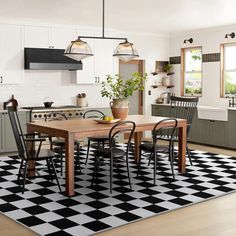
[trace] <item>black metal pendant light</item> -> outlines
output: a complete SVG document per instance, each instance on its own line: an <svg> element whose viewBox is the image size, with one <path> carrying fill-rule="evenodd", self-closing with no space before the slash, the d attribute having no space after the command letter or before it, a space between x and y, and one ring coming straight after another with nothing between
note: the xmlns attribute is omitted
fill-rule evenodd
<svg viewBox="0 0 236 236"><path fill-rule="evenodd" d="M99 39L118 40L124 40L124 42L121 42L116 48L113 55L114 56L124 61L129 61L137 57L139 57L137 50L132 43L128 42L127 38L107 37L106 38L104 33L105 17L105 13L104 15L105 7L105 0L103 0L103 4L102 25L102 36L98 37L94 36L79 36L77 40L71 42L67 48L65 50L64 55L78 61L81 60L85 59L86 57L93 56L93 54L91 48L87 43L87 42L81 40L81 38Z"/></svg>

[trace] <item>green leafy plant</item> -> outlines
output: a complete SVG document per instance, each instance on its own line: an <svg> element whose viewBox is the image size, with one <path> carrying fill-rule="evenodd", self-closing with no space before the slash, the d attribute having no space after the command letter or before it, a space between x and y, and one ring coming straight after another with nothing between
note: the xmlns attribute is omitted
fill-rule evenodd
<svg viewBox="0 0 236 236"><path fill-rule="evenodd" d="M102 88L101 93L102 97L107 97L111 99L125 99L133 95L134 92L138 90L143 90L144 88L143 83L147 80L147 76L146 72L144 76L143 76L138 72L134 72L131 77L127 80L123 80L118 74L113 77L109 75L108 75L105 82L102 82Z"/></svg>
<svg viewBox="0 0 236 236"><path fill-rule="evenodd" d="M168 73L172 72L173 66L174 65L172 65L169 63L165 65L163 69L163 71Z"/></svg>

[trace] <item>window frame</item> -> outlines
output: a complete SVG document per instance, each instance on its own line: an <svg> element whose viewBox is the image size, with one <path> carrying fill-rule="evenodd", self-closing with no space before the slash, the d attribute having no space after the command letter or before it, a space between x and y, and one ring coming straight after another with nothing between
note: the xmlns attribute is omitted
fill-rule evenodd
<svg viewBox="0 0 236 236"><path fill-rule="evenodd" d="M234 45L235 45L236 48L236 42L227 42L225 43L221 43L220 46L220 98L225 98L229 95L225 95L225 80L224 76L225 68L225 46ZM227 70L230 72L236 72L236 68L233 70Z"/></svg>
<svg viewBox="0 0 236 236"><path fill-rule="evenodd" d="M187 50L196 49L200 49L201 51L201 55L203 55L202 50L202 46L195 46L193 47L189 47L181 48L181 82L180 87L181 85L181 96L188 97L192 96L197 97L202 97L202 91L201 92L201 94L185 94L185 73L186 75L185 66L185 55ZM200 73L201 75L201 89L202 89L203 82L202 81L202 63L202 59L201 62L201 71L188 71L187 74L196 73Z"/></svg>

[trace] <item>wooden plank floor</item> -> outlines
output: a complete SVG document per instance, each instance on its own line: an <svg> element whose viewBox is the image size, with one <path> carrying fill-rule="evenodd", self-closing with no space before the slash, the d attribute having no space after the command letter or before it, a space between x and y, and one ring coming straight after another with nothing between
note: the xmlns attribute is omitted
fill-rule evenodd
<svg viewBox="0 0 236 236"><path fill-rule="evenodd" d="M142 235L155 236L197 236L201 235L208 236L230 236L236 235L236 226L235 222L236 216L236 193L228 194L228 195L211 200L206 201L202 203L172 211L164 214L123 226L97 234L97 236L144 236ZM28 229L3 215L0 214L0 236L16 236L20 235L29 236L33 236L37 235ZM196 145L190 145L190 148L228 155L236 156L236 151L215 148Z"/></svg>

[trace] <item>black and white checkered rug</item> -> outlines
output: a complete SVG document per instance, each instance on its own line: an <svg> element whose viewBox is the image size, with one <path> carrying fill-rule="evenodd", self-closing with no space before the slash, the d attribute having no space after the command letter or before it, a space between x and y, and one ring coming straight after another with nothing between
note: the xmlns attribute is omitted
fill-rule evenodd
<svg viewBox="0 0 236 236"><path fill-rule="evenodd" d="M16 182L16 176L19 166L19 160L13 157L0 157L0 211L9 217L23 224L41 235L74 235L78 236L89 235L118 226L175 209L229 193L235 191L236 187L236 158L228 156L198 151L192 151L194 166L187 165L186 174L177 174L177 164L176 167L176 180L173 180L168 160L164 154L160 155L157 178L157 186L153 185L153 172L152 165L148 166L143 162L142 174L140 178L136 178L137 169L131 158L130 165L132 186L133 190L129 188L126 172L126 167L119 163L115 169L114 176L113 192L110 196L109 185L109 170L107 165L101 167L97 185L90 187L93 167L92 160L85 167L82 162L82 173L76 173L75 182L75 187L76 195L70 198L60 193L56 184L47 179L40 177L27 182L26 187L26 191L22 195L21 190ZM64 179L60 176L60 182L64 190ZM39 170L44 167L42 162L38 167ZM80 156L85 157L85 149Z"/></svg>

